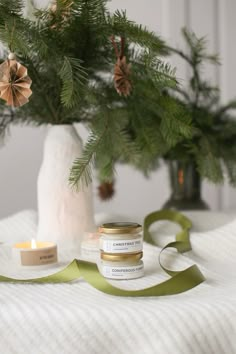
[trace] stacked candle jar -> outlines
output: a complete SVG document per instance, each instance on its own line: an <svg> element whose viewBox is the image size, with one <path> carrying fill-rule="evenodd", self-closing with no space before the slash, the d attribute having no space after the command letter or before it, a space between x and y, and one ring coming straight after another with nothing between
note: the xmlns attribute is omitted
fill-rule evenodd
<svg viewBox="0 0 236 354"><path fill-rule="evenodd" d="M100 236L101 273L104 277L114 279L135 279L143 276L144 272L144 267L142 259L143 255L143 249L142 226L136 223L124 222L118 222L114 223L108 223L104 224L99 228Z"/></svg>

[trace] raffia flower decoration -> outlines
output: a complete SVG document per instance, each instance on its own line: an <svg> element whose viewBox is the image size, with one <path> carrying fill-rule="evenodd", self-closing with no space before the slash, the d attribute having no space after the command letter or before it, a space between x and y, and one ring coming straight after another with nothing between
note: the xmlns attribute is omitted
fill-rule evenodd
<svg viewBox="0 0 236 354"><path fill-rule="evenodd" d="M6 101L6 104L13 107L18 107L22 106L28 102L28 98L31 96L32 92L30 88L32 82L27 73L27 68L22 65L14 59L8 59L0 65L0 98Z"/></svg>
<svg viewBox="0 0 236 354"><path fill-rule="evenodd" d="M114 37L111 38L114 47L117 59L117 61L114 68L114 84L115 88L119 95L122 95L126 97L131 93L132 87L130 78L131 70L131 64L127 64L126 56L124 56L124 38L121 38L120 52L118 49L118 47L114 39Z"/></svg>

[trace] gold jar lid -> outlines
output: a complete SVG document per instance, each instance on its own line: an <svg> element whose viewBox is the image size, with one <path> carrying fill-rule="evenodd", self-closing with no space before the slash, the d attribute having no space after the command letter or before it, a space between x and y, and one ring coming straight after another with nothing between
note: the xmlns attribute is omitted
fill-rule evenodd
<svg viewBox="0 0 236 354"><path fill-rule="evenodd" d="M105 223L99 227L99 231L100 233L111 234L127 234L138 233L142 231L142 226L137 223L129 222L113 222L109 223Z"/></svg>
<svg viewBox="0 0 236 354"><path fill-rule="evenodd" d="M141 260L143 256L143 252L133 253L115 254L113 254L101 252L101 259L105 261L115 261L113 262L120 261L130 261L132 262Z"/></svg>

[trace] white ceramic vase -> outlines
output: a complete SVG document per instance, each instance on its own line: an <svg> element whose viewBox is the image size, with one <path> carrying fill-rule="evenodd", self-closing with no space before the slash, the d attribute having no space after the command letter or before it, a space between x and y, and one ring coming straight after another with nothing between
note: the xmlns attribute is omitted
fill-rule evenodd
<svg viewBox="0 0 236 354"><path fill-rule="evenodd" d="M60 247L67 248L78 248L85 232L95 230L94 216L92 198L92 187L90 186L78 192L71 188L68 181L70 170L75 159L82 156L82 141L73 125L56 125L50 127L45 140L43 161L38 178L38 228L37 239L44 241L55 241Z"/></svg>

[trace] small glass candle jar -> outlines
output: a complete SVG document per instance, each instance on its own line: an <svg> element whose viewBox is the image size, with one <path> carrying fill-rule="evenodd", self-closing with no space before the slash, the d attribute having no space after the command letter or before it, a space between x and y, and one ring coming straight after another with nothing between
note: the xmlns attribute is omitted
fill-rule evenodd
<svg viewBox="0 0 236 354"><path fill-rule="evenodd" d="M117 222L115 223L108 223L104 224L99 228L100 238L99 246L101 251L105 253L119 254L130 253L134 253L141 252L143 248L142 228L140 224L135 223L125 222Z"/></svg>
<svg viewBox="0 0 236 354"><path fill-rule="evenodd" d="M144 276L144 266L142 260L143 252L138 253L126 254L113 254L101 253L101 261L100 270L102 275L106 278L121 280L135 279Z"/></svg>
<svg viewBox="0 0 236 354"><path fill-rule="evenodd" d="M19 266L23 266L27 268L32 267L34 268L35 266L43 268L44 267L48 267L49 265L57 263L57 245L52 242L41 242L37 241L37 243L34 239L30 242L24 242L15 244L12 249L12 256L15 264Z"/></svg>

